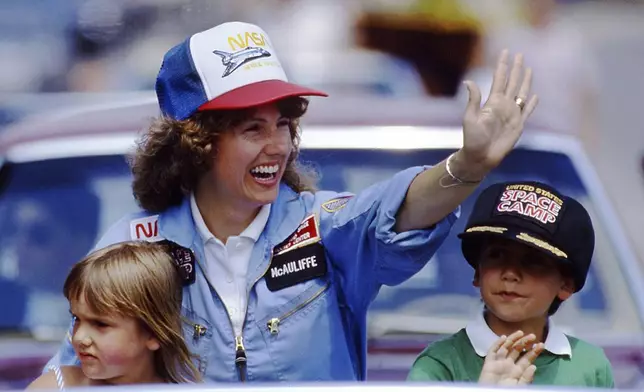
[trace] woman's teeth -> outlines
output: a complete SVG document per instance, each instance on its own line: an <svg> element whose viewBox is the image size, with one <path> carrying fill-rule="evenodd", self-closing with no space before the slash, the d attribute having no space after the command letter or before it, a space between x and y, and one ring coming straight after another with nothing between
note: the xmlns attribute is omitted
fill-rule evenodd
<svg viewBox="0 0 644 392"><path fill-rule="evenodd" d="M279 164L273 165L263 165L257 166L249 171L254 177L261 178L265 179L274 177L279 170Z"/></svg>

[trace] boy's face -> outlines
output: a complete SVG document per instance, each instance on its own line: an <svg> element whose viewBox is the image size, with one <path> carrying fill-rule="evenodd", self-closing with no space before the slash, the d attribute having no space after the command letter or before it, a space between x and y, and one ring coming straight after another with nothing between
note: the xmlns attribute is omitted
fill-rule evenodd
<svg viewBox="0 0 644 392"><path fill-rule="evenodd" d="M545 316L555 297L565 301L573 294L573 282L571 278L564 277L560 269L561 263L539 251L528 246L511 241L499 239L495 239L484 245L479 262L479 267L474 279L474 286L480 288L481 296L487 307L495 316L506 322L521 322Z"/></svg>

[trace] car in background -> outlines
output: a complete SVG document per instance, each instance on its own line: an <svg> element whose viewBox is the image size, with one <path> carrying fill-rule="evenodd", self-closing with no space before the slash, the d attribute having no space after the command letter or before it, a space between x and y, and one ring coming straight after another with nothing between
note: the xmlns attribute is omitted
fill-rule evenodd
<svg viewBox="0 0 644 392"><path fill-rule="evenodd" d="M71 265L87 253L100 235L121 216L138 208L131 194L131 177L125 157L132 150L139 133L158 112L154 95L134 99L109 101L96 105L83 105L25 119L0 131L0 308L0 387L21 388L38 375L64 337L69 322L68 305L61 293L62 283ZM530 128L505 160L484 180L481 188L495 182L535 180L545 182L576 198L589 210L595 226L597 241L593 264L585 288L565 303L553 318L566 331L603 347L611 360L618 387L644 387L644 291L640 266L588 157L575 139ZM462 105L449 100L340 97L313 100L302 124L302 160L320 173L320 189L356 192L409 166L435 164L460 147ZM479 294L471 285L473 272L462 256L456 234L462 230L466 219L459 219L447 240L423 270L401 285L382 288L369 313L368 378L375 381L403 381L415 357L429 342L460 330L481 307ZM462 204L462 217L468 216L478 191Z"/></svg>

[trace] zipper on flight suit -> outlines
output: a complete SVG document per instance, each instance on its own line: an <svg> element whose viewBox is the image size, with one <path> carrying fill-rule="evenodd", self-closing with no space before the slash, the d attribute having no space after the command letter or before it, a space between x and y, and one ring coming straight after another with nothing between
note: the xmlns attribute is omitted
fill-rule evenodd
<svg viewBox="0 0 644 392"><path fill-rule="evenodd" d="M246 372L247 358L242 335L235 335L235 330L227 308L224 302L221 301L227 314L230 325L234 335L235 347L235 365L237 369L240 381L245 383L246 379ZM272 261L273 255L271 251L271 256L265 269L252 284L247 292L247 298L250 298L250 291L254 286L266 273L269 269ZM219 296L214 286L210 281L207 275L204 273L203 275L212 290ZM242 321L242 332L245 324L248 308L247 304L244 314L244 317ZM197 258L197 263L204 272L205 270Z"/></svg>
<svg viewBox="0 0 644 392"><path fill-rule="evenodd" d="M235 364L238 370L239 376L241 382L245 382L246 365L247 359L245 349L243 345L243 340L242 336L235 336Z"/></svg>
<svg viewBox="0 0 644 392"><path fill-rule="evenodd" d="M328 281L323 287L318 290L315 294L305 301L293 309L280 316L281 317L271 318L267 323L267 327L269 331L272 335L277 335L279 332L279 324L283 321L303 308L309 304L325 292L329 286Z"/></svg>

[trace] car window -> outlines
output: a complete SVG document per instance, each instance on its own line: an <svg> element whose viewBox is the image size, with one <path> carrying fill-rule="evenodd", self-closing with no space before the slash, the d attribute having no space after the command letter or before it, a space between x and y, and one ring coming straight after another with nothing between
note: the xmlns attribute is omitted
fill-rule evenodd
<svg viewBox="0 0 644 392"><path fill-rule="evenodd" d="M0 201L0 303L7 301L2 308L7 310L0 315L0 328L12 330L29 330L44 337L51 335L59 336L69 324L68 303L61 294L64 280L72 264L79 260L92 248L100 234L126 212L134 210L136 206L131 195L129 171L123 156L60 159L7 165L3 168L2 189Z"/></svg>
<svg viewBox="0 0 644 392"><path fill-rule="evenodd" d="M127 213L138 209L132 197L129 171L123 156L99 156L61 159L38 162L14 164L3 170L0 193L0 305L6 311L0 315L0 328L15 330L28 330L43 338L60 338L69 323L68 305L61 293L64 279L72 264L84 256L108 227ZM512 180L539 180L553 185L563 192L579 199L589 209L597 231L597 244L594 262L586 285L582 291L564 304L555 317L569 331L580 334L586 331L641 331L640 323L622 271L616 265L617 256L596 213L596 209L570 160L563 154L516 149L484 182L483 186L494 182ZM461 255L460 244L455 235L462 230L465 223L465 218L458 220L447 240L427 266L408 281L396 287L383 287L371 308L371 317L406 316L420 317L414 328L433 333L446 320L456 321L450 327L462 326L480 305L478 293L471 284L473 272ZM321 173L320 189L356 192L407 167L438 162L452 151L444 150L407 151L387 150L310 150L302 152L302 159ZM469 215L475 195L462 204L462 217Z"/></svg>

